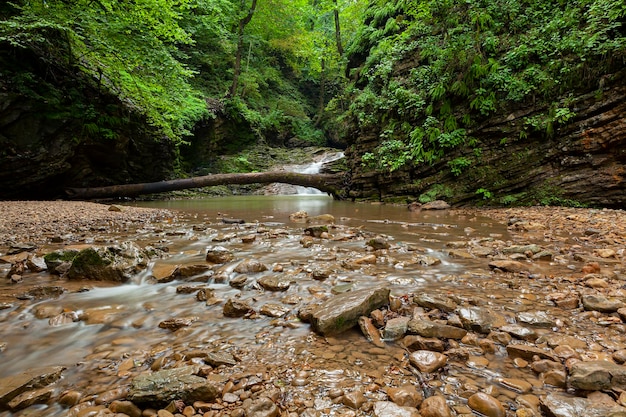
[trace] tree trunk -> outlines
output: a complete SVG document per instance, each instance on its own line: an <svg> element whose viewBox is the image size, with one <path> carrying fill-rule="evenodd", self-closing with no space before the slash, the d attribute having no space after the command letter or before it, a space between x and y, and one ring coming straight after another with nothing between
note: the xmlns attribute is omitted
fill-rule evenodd
<svg viewBox="0 0 626 417"><path fill-rule="evenodd" d="M69 188L65 190L70 199L88 199L122 197L130 197L139 195L165 192L170 191L219 185L236 184L271 183L276 182L315 188L327 193L338 199L342 199L344 195L343 182L344 174L307 174L279 171L274 172L248 173L218 174L150 183L130 184L88 188Z"/></svg>
<svg viewBox="0 0 626 417"><path fill-rule="evenodd" d="M335 33L336 43L337 49L339 56L343 57L344 53L342 43L340 26L339 13L338 3L337 0L334 1L335 5L334 12Z"/></svg>
<svg viewBox="0 0 626 417"><path fill-rule="evenodd" d="M244 18L239 20L237 32L237 47L235 59L235 63L233 73L233 79L230 91L230 97L236 97L237 93L239 78L241 71L241 63L244 45L244 31L245 27L251 20L254 14L258 0L253 0L250 8L247 14ZM242 0L242 4L245 4L245 0Z"/></svg>

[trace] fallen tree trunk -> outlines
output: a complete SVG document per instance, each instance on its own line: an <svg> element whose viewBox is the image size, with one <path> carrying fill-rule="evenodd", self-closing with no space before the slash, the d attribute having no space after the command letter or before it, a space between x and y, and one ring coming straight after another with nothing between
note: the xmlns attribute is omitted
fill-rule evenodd
<svg viewBox="0 0 626 417"><path fill-rule="evenodd" d="M219 174L149 183L129 184L88 188L68 188L64 191L70 199L90 199L120 197L130 197L145 194L150 194L185 189L219 185L265 183L283 183L307 187L312 187L329 194L338 199L342 199L344 195L342 184L344 174L307 174L279 171L274 172L246 173Z"/></svg>

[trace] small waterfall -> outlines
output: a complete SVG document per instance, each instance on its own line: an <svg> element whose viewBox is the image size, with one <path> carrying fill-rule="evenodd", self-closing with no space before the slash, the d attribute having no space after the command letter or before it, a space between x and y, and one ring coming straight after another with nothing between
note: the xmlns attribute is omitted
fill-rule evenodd
<svg viewBox="0 0 626 417"><path fill-rule="evenodd" d="M344 152L337 152L335 153L325 153L312 163L292 166L289 170L296 173L315 174L319 173L323 165L340 159L344 157ZM320 190L310 187L296 186L296 195L316 195L323 194Z"/></svg>

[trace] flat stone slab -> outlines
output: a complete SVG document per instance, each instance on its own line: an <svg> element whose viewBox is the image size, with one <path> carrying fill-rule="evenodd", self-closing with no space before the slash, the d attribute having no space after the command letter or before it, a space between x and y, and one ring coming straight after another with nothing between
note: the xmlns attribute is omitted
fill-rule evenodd
<svg viewBox="0 0 626 417"><path fill-rule="evenodd" d="M378 287L352 291L336 295L327 300L314 310L309 321L314 331L322 335L328 335L337 334L349 329L357 324L360 316L367 316L374 310L388 304L389 300L390 288Z"/></svg>
<svg viewBox="0 0 626 417"><path fill-rule="evenodd" d="M0 379L0 408L19 395L27 391L44 387L56 381L60 378L65 367L56 366L46 367L29 369L19 374L6 377Z"/></svg>
<svg viewBox="0 0 626 417"><path fill-rule="evenodd" d="M467 330L460 328L431 321L416 319L411 319L408 324L408 329L409 333L416 334L428 338L462 339L467 334Z"/></svg>

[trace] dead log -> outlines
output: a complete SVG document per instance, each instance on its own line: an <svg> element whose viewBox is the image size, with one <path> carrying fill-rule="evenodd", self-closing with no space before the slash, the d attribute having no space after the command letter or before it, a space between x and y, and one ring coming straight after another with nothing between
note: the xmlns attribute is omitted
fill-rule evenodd
<svg viewBox="0 0 626 417"><path fill-rule="evenodd" d="M283 183L314 188L331 195L337 199L342 199L344 194L342 185L344 174L307 174L279 171L273 172L219 174L149 183L128 184L87 188L67 188L65 191L69 199L91 199L121 197L131 197L139 195L159 193L177 190L219 185L266 183Z"/></svg>

